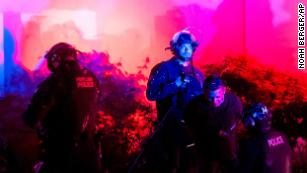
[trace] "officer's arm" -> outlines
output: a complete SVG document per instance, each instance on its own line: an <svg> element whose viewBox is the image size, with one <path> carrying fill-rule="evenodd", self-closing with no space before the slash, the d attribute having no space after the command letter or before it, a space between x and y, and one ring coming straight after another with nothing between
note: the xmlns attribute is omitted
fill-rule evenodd
<svg viewBox="0 0 307 173"><path fill-rule="evenodd" d="M282 166L282 171L283 169L285 173L292 173L292 159L290 155L287 155L285 159L285 162Z"/></svg>
<svg viewBox="0 0 307 173"><path fill-rule="evenodd" d="M237 96L235 96L234 101L234 105L233 107L235 116L234 114L234 121L230 127L231 132L232 131L235 131L238 127L242 125L243 113L243 106L241 101L239 97Z"/></svg>
<svg viewBox="0 0 307 173"><path fill-rule="evenodd" d="M241 101L239 97L236 97L237 102L236 100L237 107L236 105L237 108L236 117L236 118L242 120L243 118L243 106Z"/></svg>
<svg viewBox="0 0 307 173"><path fill-rule="evenodd" d="M168 72L166 68L167 67L162 64L161 63L158 67L154 67L152 71L151 72L147 85L146 95L148 100L152 100L151 101L164 99L165 97L169 96L178 92L178 88L175 82L176 81L167 81L169 80L169 76Z"/></svg>
<svg viewBox="0 0 307 173"><path fill-rule="evenodd" d="M98 119L97 121L98 115L98 111L100 102L102 97L102 93L99 80L98 79L95 75L96 74L92 73L92 76L94 80L96 93L96 101L94 103L92 112L93 114L93 116L91 116L91 128L94 128L90 130L93 130L95 132L95 136L98 138L100 138L101 133L97 131L98 129L96 128L98 124Z"/></svg>
<svg viewBox="0 0 307 173"><path fill-rule="evenodd" d="M242 125L242 117L243 107L241 102L239 98L240 97L235 96L234 97L230 97L231 99L232 106L230 107L232 115L231 113L229 116L229 120L225 122L225 124L224 129L220 130L219 132L219 136L225 136L227 137L230 133L234 133L238 127Z"/></svg>
<svg viewBox="0 0 307 173"><path fill-rule="evenodd" d="M53 101L54 100L51 91L50 93L50 88L43 82L37 89L34 94L29 105L28 106L26 110L23 114L22 117L25 124L32 128L34 128L38 121L42 119L50 108Z"/></svg>
<svg viewBox="0 0 307 173"><path fill-rule="evenodd" d="M284 145L283 149L279 152L284 152L284 157L283 162L285 163L281 163L280 170L280 172L287 173L292 173L292 150L287 137L284 133L282 136L284 142L283 146Z"/></svg>

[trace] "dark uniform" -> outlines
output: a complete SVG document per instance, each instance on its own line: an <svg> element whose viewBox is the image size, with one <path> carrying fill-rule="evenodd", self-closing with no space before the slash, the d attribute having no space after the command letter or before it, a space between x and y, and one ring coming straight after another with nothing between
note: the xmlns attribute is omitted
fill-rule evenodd
<svg viewBox="0 0 307 173"><path fill-rule="evenodd" d="M171 48L175 56L169 60L159 63L152 69L147 86L146 95L148 100L155 101L157 110L159 127L158 138L155 142L155 147L150 149L153 156L152 162L154 162L152 169L156 168L158 172L164 171L165 172L172 172L172 169L176 169L187 163L186 157L178 155L183 155L182 150L189 142L188 136L186 134L182 115L183 115L182 111L191 99L202 93L202 83L204 78L201 72L191 64L192 58L192 50L194 53L197 43L189 32L180 31L171 42ZM180 49L189 53L185 60L182 56L184 53L180 54ZM179 48L184 44L188 44L188 48ZM175 83L179 81L181 84ZM185 163L177 163L185 161ZM187 63L184 66L183 63Z"/></svg>
<svg viewBox="0 0 307 173"><path fill-rule="evenodd" d="M155 100L157 109L158 119L158 123L163 123L163 127L159 135L159 138L158 147L160 151L155 151L156 154L160 153L163 158L154 158L159 162L164 162L162 163L157 163L157 165L166 165L163 167L173 167L169 165L177 165L181 163L176 163L177 158L179 157L177 152L179 147L184 147L190 143L189 138L186 133L183 121L183 110L192 98L202 93L202 86L201 86L203 78L204 78L200 71L191 66L184 67L177 62L175 57L169 60L157 65L152 71L149 79L147 91L147 98L150 100ZM184 78L188 78L190 82L186 84L185 88L181 88L176 86L174 82L177 77L181 76L181 74ZM166 119L162 121L165 117Z"/></svg>
<svg viewBox="0 0 307 173"><path fill-rule="evenodd" d="M241 172L244 173L291 173L291 148L289 144L286 136L282 133L274 130L271 130L265 134L257 133L259 134L254 134L247 140L242 144L241 153L242 151L241 160Z"/></svg>
<svg viewBox="0 0 307 173"><path fill-rule="evenodd" d="M262 104L256 104L256 106L252 106L254 110L249 114L254 120L252 124L252 128L249 129L249 137L242 142L240 150L240 161L241 173L292 173L292 155L291 157L292 151L287 138L284 133L275 130L271 128L271 116L266 107ZM265 114L259 121L259 114Z"/></svg>
<svg viewBox="0 0 307 173"><path fill-rule="evenodd" d="M36 129L40 139L42 140L42 159L44 163L39 172L57 173L76 172L96 172L98 168L97 164L98 162L95 149L93 136L95 131L95 125L96 107L99 89L98 81L94 75L88 70L84 68L71 68L72 71L59 70L53 73L39 85L37 90L32 98L31 102L27 109L23 115L24 122L31 127Z"/></svg>
<svg viewBox="0 0 307 173"><path fill-rule="evenodd" d="M150 74L146 93L149 100L156 101L156 105L158 114L158 120L162 120L164 116L171 107L171 106L175 106L182 109L188 104L191 99L198 95L202 94L202 84L204 77L201 72L197 69L190 65L186 67L180 65L176 58L171 58L170 60L160 63L154 67ZM184 88L177 87L175 81L178 77L187 78L190 82L186 84Z"/></svg>
<svg viewBox="0 0 307 173"><path fill-rule="evenodd" d="M184 115L186 123L191 131L195 140L196 148L198 152L199 164L199 172L221 172L229 172L233 171L235 165L237 154L237 150L236 137L234 129L240 121L242 114L242 105L238 97L230 93L226 93L224 97L224 102L218 107L211 107L210 102L205 99L204 95L201 95L195 98L188 106ZM223 136L219 135L220 131L227 132L227 135Z"/></svg>
<svg viewBox="0 0 307 173"><path fill-rule="evenodd" d="M18 165L17 163L16 156L12 153L12 149L7 141L5 137L0 136L0 173L17 173L21 172L21 170Z"/></svg>

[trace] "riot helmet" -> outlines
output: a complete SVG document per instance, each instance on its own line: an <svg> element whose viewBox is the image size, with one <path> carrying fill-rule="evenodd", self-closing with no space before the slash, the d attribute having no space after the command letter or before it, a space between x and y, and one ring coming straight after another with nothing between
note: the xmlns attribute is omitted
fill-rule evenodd
<svg viewBox="0 0 307 173"><path fill-rule="evenodd" d="M246 109L244 117L244 123L247 128L252 128L262 132L266 132L270 130L272 125L272 115L269 109L262 103L257 103L253 104Z"/></svg>
<svg viewBox="0 0 307 173"><path fill-rule="evenodd" d="M76 50L73 46L69 44L64 42L60 42L51 47L51 49L46 53L45 58L47 59L48 65L48 69L53 72L60 71L71 71L75 70L79 68L79 64L77 60L77 56L78 50Z"/></svg>

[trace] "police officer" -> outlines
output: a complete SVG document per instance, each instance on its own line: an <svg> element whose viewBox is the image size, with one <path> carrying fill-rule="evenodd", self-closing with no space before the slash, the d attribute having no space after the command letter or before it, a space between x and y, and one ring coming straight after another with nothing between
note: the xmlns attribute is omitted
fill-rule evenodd
<svg viewBox="0 0 307 173"><path fill-rule="evenodd" d="M171 172L179 167L178 159L179 155L177 148L185 145L184 124L182 116L182 111L191 99L202 93L202 82L204 78L200 70L193 66L192 59L195 51L198 45L193 35L187 30L182 30L174 35L170 43L169 49L171 50L174 56L168 60L162 62L158 64L152 69L147 86L146 95L148 100L157 102L156 103L158 123L163 124L162 132L160 133L159 138L160 150L153 153L161 153L165 152L164 156L155 159L161 163L159 163L154 167L160 167L163 163L165 172ZM183 161L187 163L187 160Z"/></svg>
<svg viewBox="0 0 307 173"><path fill-rule="evenodd" d="M45 80L40 83L32 98L31 102L23 115L23 119L26 124L37 131L38 135L42 142L42 163L37 168L40 173L89 172L97 172L98 167L96 154L93 137L95 130L95 115L96 105L99 93L99 86L98 81L92 72L80 66L77 59L78 51L74 47L67 43L62 42L52 46L45 56L47 60L49 69L51 73Z"/></svg>
<svg viewBox="0 0 307 173"><path fill-rule="evenodd" d="M291 149L287 138L284 133L273 129L271 125L272 121L272 115L268 108L264 104L260 103L256 103L247 108L245 112L245 125L249 130L249 137L242 142L240 161L241 159L241 173L292 173L291 154Z"/></svg>
<svg viewBox="0 0 307 173"><path fill-rule="evenodd" d="M175 105L179 108L185 107L188 102L194 97L202 93L202 84L204 77L200 70L193 66L192 58L198 44L193 35L187 30L183 30L175 34L170 42L170 46L169 48L172 52L174 56L170 59L166 61L161 62L155 66L152 70L148 81L146 93L147 99L152 101L156 101L156 103L158 114L158 119L161 120L170 107Z"/></svg>

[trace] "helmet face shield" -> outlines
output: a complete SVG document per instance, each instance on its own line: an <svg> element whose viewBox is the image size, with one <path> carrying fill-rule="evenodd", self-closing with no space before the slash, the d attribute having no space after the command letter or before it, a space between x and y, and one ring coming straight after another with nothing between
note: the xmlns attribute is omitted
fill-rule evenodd
<svg viewBox="0 0 307 173"><path fill-rule="evenodd" d="M261 103L257 103L250 106L245 113L245 126L255 128L263 132L267 131L271 129L272 119L272 115L271 113L265 105Z"/></svg>
<svg viewBox="0 0 307 173"><path fill-rule="evenodd" d="M179 50L180 46L182 46L184 44L190 44L192 46L193 52L195 51L197 46L198 46L198 43L193 35L187 30L183 30L174 34L174 35L171 41L170 42L170 48L173 53L177 53Z"/></svg>
<svg viewBox="0 0 307 173"><path fill-rule="evenodd" d="M75 72L79 71L80 67L78 62L77 59L71 56L69 56L63 60L63 64L61 65L64 66L60 68L62 68L62 71L67 72L71 74L73 74Z"/></svg>
<svg viewBox="0 0 307 173"><path fill-rule="evenodd" d="M77 63L77 51L74 47L67 43L62 43L55 44L47 53L45 56L48 62L48 67L50 71L54 72L63 69L61 70L66 70L64 69L66 66L66 62L71 61Z"/></svg>
<svg viewBox="0 0 307 173"><path fill-rule="evenodd" d="M265 120L270 118L269 116L269 112L266 106L262 105L258 105L258 108L255 109L258 109L253 112L252 117L256 120L260 121Z"/></svg>
<svg viewBox="0 0 307 173"><path fill-rule="evenodd" d="M48 60L48 66L49 70L53 71L53 72L57 70L55 69L58 69L61 64L61 57L56 54L53 54Z"/></svg>

